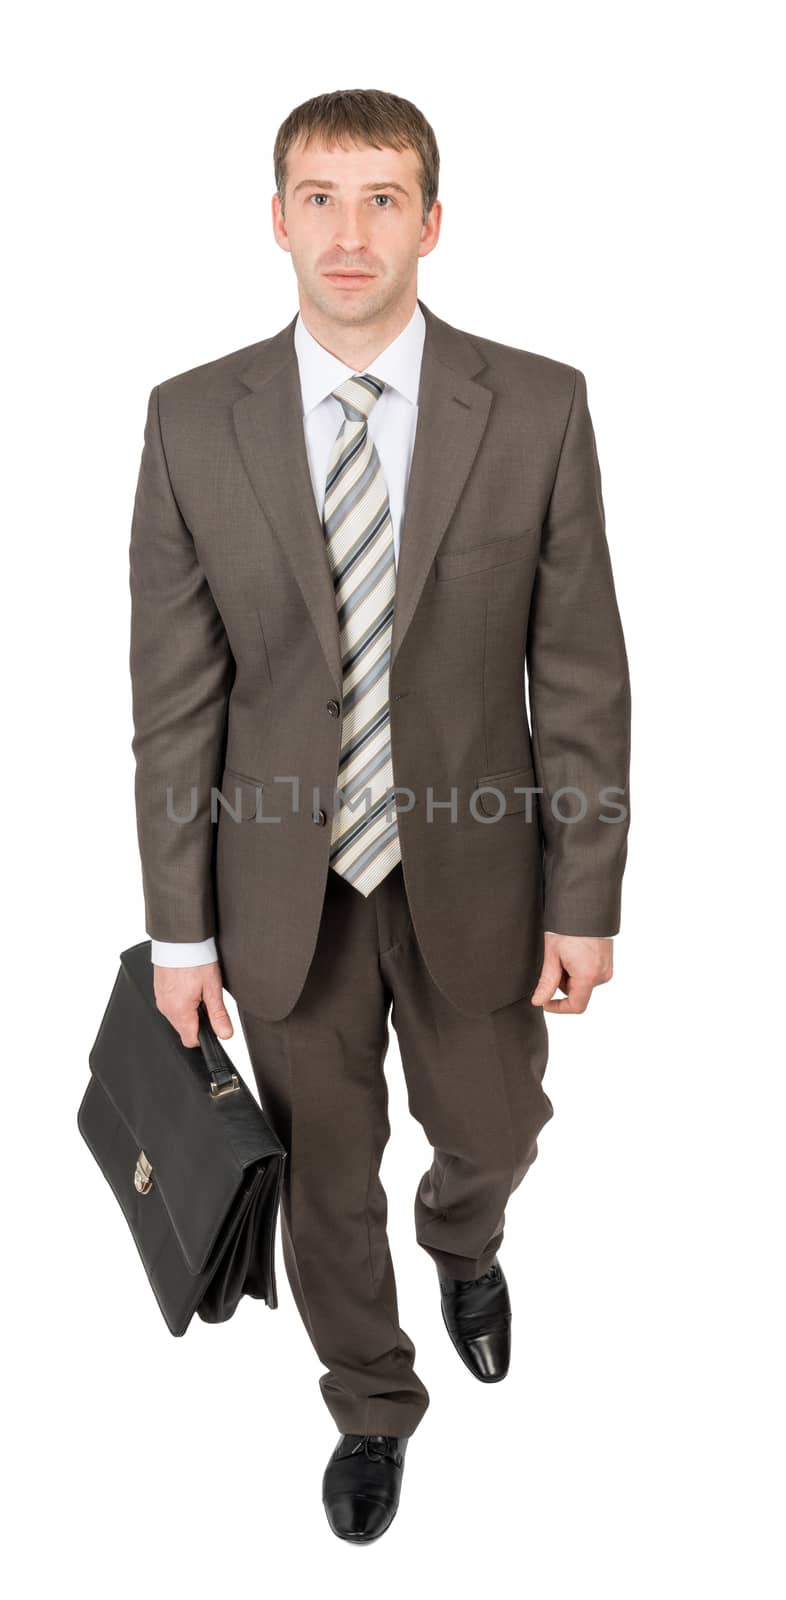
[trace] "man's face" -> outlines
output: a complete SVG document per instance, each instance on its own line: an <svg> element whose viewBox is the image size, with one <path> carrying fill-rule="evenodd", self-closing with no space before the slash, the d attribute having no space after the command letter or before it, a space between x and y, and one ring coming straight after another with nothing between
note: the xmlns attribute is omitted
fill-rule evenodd
<svg viewBox="0 0 786 1600"><path fill-rule="evenodd" d="M399 302L405 303L417 293L417 260L434 248L440 231L441 203L436 201L425 224L422 220L423 199L418 155L412 149L330 148L315 142L292 147L287 157L286 216L282 215L278 194L272 198L275 240L292 255L303 309L312 304L322 316L344 325L371 322Z"/></svg>

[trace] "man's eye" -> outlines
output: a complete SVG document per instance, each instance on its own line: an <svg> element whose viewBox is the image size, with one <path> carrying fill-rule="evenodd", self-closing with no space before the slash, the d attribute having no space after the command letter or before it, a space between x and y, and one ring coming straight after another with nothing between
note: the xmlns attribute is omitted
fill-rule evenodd
<svg viewBox="0 0 786 1600"><path fill-rule="evenodd" d="M381 208L386 210L392 202L392 196L380 193L373 196L373 200L383 200L389 203ZM311 200L327 200L329 197L323 192L315 192L310 197Z"/></svg>

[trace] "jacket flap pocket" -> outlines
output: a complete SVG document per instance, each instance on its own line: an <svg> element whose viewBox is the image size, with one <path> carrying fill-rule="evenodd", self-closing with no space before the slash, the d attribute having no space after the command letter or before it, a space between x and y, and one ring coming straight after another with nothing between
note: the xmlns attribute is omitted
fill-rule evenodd
<svg viewBox="0 0 786 1600"><path fill-rule="evenodd" d="M531 546L527 536L534 529L528 528L515 535L502 537L479 544L438 554L436 558L436 578L440 580L463 576L521 558L531 553Z"/></svg>
<svg viewBox="0 0 786 1600"><path fill-rule="evenodd" d="M505 772L488 775L478 779L476 783L477 795L477 806L480 811L495 818L502 817L508 813L522 811L527 807L527 792L516 792L517 788L523 791L536 789L536 777L534 768L531 764L525 767Z"/></svg>
<svg viewBox="0 0 786 1600"><path fill-rule="evenodd" d="M241 773L230 767L225 767L220 788L225 804L219 803L219 813L224 812L229 819L250 820L262 813L264 781Z"/></svg>

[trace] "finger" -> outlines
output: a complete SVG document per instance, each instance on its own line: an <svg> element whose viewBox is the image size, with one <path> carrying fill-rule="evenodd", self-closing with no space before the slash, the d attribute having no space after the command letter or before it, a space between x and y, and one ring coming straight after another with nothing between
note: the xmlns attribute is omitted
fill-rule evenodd
<svg viewBox="0 0 786 1600"><path fill-rule="evenodd" d="M560 961L552 955L547 954L542 967L538 983L531 997L531 1004L541 1005L553 996L556 989L561 986L561 981L563 973Z"/></svg>
<svg viewBox="0 0 786 1600"><path fill-rule="evenodd" d="M592 992L593 985L583 980L569 978L567 982L566 997L563 999L550 1001L544 1008L551 1011L557 1011L572 1014L580 1014L586 1011Z"/></svg>
<svg viewBox="0 0 786 1600"><path fill-rule="evenodd" d="M228 1039L233 1036L233 1028L231 1020L221 998L217 1000L205 998L205 1004L211 1025L219 1038Z"/></svg>
<svg viewBox="0 0 786 1600"><path fill-rule="evenodd" d="M558 977L544 969L536 987L531 996L531 1001L533 1005L541 1006L552 997L559 984Z"/></svg>
<svg viewBox="0 0 786 1600"><path fill-rule="evenodd" d="M199 1044L198 1031L199 1018L195 1007L192 1012L183 1017L179 1022L173 1023L180 1035L182 1043L188 1048L194 1048Z"/></svg>
<svg viewBox="0 0 786 1600"><path fill-rule="evenodd" d="M167 980L155 981L154 988L156 1007L180 1036L181 1041L188 1049L198 1045L198 1031L199 1021L197 1009L200 997L197 993L188 998L182 991L182 976L178 981L180 992L177 996L167 992ZM169 974L173 973L177 969L169 969Z"/></svg>
<svg viewBox="0 0 786 1600"><path fill-rule="evenodd" d="M230 1039L233 1035L233 1025L224 1004L222 979L220 970L217 966L205 979L203 984L202 999L212 1027L220 1039Z"/></svg>

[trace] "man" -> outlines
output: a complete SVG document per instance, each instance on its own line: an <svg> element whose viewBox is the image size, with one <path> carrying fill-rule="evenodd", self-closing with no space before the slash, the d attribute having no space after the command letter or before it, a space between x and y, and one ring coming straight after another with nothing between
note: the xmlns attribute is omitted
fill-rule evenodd
<svg viewBox="0 0 786 1600"><path fill-rule="evenodd" d="M410 1108L435 1148L415 1194L415 1237L435 1262L445 1329L468 1370L483 1383L504 1379L510 1358L511 1300L498 1255L508 1199L537 1155L537 1137L554 1110L542 1086L548 1051L544 1011L583 1012L594 986L610 979L627 846L630 691L584 376L572 366L463 332L438 318L417 296L417 264L439 241L438 151L431 127L412 103L377 90L323 95L293 110L276 136L274 239L293 257L300 311L277 335L159 383L151 392L131 537L132 671L138 831L157 1006L192 1047L201 998L220 1037L232 1036L222 988L234 995L262 1101L288 1152L280 1218L286 1271L302 1321L327 1372L318 1381L340 1435L322 1480L324 1509L337 1536L365 1543L385 1532L398 1508L405 1450L430 1401L399 1315L379 1168L389 1129L384 1065L390 1012L400 1046Z"/></svg>

